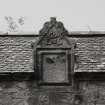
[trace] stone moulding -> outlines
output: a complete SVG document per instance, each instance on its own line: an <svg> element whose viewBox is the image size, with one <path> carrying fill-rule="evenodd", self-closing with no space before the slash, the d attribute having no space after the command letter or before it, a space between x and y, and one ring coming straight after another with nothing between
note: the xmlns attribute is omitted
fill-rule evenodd
<svg viewBox="0 0 105 105"><path fill-rule="evenodd" d="M35 66L34 68L36 72L38 80L38 83L41 85L72 85L72 77L73 67L71 63L73 59L73 50L74 46L69 43L69 41L67 37L68 33L68 32L65 28L62 22L56 21L56 18L52 17L50 21L45 23L43 27L39 32L39 33L41 36L37 42L37 43L34 44L34 58ZM57 58L60 57L62 59L61 55L63 55L65 62L66 63L62 63L61 67L63 65L65 66L62 67L63 69L60 74L60 67L54 65L57 64L59 65L61 61ZM59 79L62 75L65 77L64 80ZM58 76L55 74L59 72ZM65 60L64 58L66 57L66 59ZM54 79L55 77L56 79L56 80ZM67 75L63 75L64 74L65 74Z"/></svg>
<svg viewBox="0 0 105 105"><path fill-rule="evenodd" d="M59 85L57 86L62 85L72 85L73 80L72 79L72 75L73 71L72 71L73 69L71 65L72 56L70 50L72 49L64 48L37 48L36 51L36 63L35 67L36 69L36 73L38 77L38 80L40 85ZM63 75L66 79L65 81L60 81L59 79L55 80L54 78L56 78L56 76L58 77L62 75L59 73L60 74L56 74L58 75L54 74L53 71L57 72L56 73L59 72L59 68L61 68L57 66L61 63L63 64L60 66L64 65L65 65L65 69L64 68L62 72L61 70L61 73L63 72L64 74L64 72L67 74ZM49 79L49 74L50 76L50 77L52 76L52 78L50 78ZM49 68L49 70L46 69ZM45 74L46 72L47 74L47 75ZM51 71L52 73L50 73ZM47 77L48 75L48 79ZM56 64L58 65L55 65ZM63 68L64 66L62 67ZM53 76L52 75L53 74ZM55 77L54 76L55 75Z"/></svg>
<svg viewBox="0 0 105 105"><path fill-rule="evenodd" d="M46 22L43 27L39 32L40 35L42 35L42 37L40 37L38 44L40 44L42 46L48 46L46 45L50 46L52 45L55 46L59 46L63 44L63 41L61 41L65 38L64 37L68 35L68 32L64 27L63 23L61 22L56 21L56 18L52 17L50 21L51 22Z"/></svg>

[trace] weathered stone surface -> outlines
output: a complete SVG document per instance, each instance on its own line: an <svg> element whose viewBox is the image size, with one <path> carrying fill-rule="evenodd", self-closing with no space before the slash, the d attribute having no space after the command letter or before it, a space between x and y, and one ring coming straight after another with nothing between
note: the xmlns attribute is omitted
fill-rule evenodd
<svg viewBox="0 0 105 105"><path fill-rule="evenodd" d="M85 81L80 83L80 87L82 91L84 97L85 105L105 105L105 82L103 81L104 82L100 81L102 82L98 81L94 81L88 82L90 81Z"/></svg>
<svg viewBox="0 0 105 105"><path fill-rule="evenodd" d="M1 81L0 84L0 105L74 105L79 102L77 102L75 96L76 94L74 87L70 87L62 86L59 87L55 86L45 86L38 88L36 84L36 81L30 81L32 80L28 81ZM20 72L33 72L33 50L31 46L32 43L36 43L34 42L38 39L34 37L0 37L0 72L13 72L17 71ZM70 38L70 45L71 45L75 43L76 44L76 48L74 49L74 53L77 57L75 62L73 63L76 65L75 70L75 72L82 72L87 71L85 72L100 71L105 71L105 37L95 37L87 38L89 37L85 38ZM97 104L100 105L105 105L105 83L104 81L100 82L101 81L91 82L86 81L84 82L80 82L79 87L79 91L81 91L82 103L80 104L89 105ZM76 83L72 84L75 85L75 84Z"/></svg>
<svg viewBox="0 0 105 105"><path fill-rule="evenodd" d="M23 81L25 82L15 82L17 81L12 82L8 81L9 82L1 82L0 85L0 104L3 105L28 105L27 99L30 97L31 97L31 92L30 92L28 87L27 86L27 82Z"/></svg>
<svg viewBox="0 0 105 105"><path fill-rule="evenodd" d="M53 87L53 91L49 91L51 90L47 88L47 89L42 88L40 91L40 89L36 87L36 85L35 81L15 81L11 82L11 81L6 82L2 81L4 82L0 82L0 104L3 105L60 105L58 104L63 105L72 105L72 102L73 104L75 94L73 92L69 93L71 92L66 93L64 92L54 91L54 89Z"/></svg>

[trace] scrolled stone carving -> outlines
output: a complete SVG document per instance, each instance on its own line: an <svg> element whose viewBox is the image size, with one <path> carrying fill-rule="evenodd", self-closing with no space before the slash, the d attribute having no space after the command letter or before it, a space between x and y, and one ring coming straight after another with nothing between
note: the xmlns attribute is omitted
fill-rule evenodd
<svg viewBox="0 0 105 105"><path fill-rule="evenodd" d="M49 96L45 94L43 94L39 96L39 101L40 105L49 105Z"/></svg>
<svg viewBox="0 0 105 105"><path fill-rule="evenodd" d="M40 44L43 45L55 45L53 44L58 45L62 45L62 40L66 34L67 35L68 35L68 31L64 28L63 23L61 22L56 21L56 18L52 17L50 22L46 22L43 27L40 31L39 34L42 35L41 41L42 40Z"/></svg>

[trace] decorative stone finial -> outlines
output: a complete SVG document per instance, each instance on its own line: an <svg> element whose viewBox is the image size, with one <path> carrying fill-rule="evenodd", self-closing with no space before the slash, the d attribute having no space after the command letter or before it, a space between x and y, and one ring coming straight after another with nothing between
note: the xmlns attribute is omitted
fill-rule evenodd
<svg viewBox="0 0 105 105"><path fill-rule="evenodd" d="M51 18L51 23L56 23L56 17L51 17L50 20Z"/></svg>
<svg viewBox="0 0 105 105"><path fill-rule="evenodd" d="M40 31L39 34L43 36L44 37L40 39L42 39L41 44L44 45L50 45L55 44L56 45L61 44L63 37L67 35L68 33L68 32L64 27L62 22L56 21L56 17L51 17L49 22L46 22L43 27Z"/></svg>

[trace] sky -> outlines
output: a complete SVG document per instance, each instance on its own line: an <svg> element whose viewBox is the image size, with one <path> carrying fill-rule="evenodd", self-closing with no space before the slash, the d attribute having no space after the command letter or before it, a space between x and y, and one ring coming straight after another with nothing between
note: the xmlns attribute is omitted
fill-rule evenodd
<svg viewBox="0 0 105 105"><path fill-rule="evenodd" d="M38 33L39 31L42 27L45 22L50 20L50 17L56 17L58 21L62 21L64 24L64 25L69 32L72 31L105 31L105 0L0 0L0 31L6 32L10 30L8 28L8 23L5 17L12 17L13 19L16 23L18 27L17 31L30 32ZM21 26L18 22L19 17L24 19L24 24L22 25Z"/></svg>

